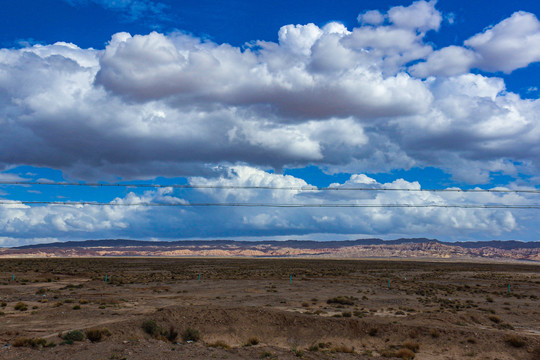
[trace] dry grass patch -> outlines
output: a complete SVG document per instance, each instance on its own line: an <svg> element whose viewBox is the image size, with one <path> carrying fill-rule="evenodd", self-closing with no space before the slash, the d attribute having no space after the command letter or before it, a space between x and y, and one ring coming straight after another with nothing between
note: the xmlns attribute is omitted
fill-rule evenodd
<svg viewBox="0 0 540 360"><path fill-rule="evenodd" d="M353 353L355 352L354 347L350 346L342 345L337 345L339 346L335 346L330 349L330 352L335 353Z"/></svg>
<svg viewBox="0 0 540 360"><path fill-rule="evenodd" d="M35 347L44 346L48 343L45 339L41 338L17 338L12 342L12 346L17 347Z"/></svg>
<svg viewBox="0 0 540 360"><path fill-rule="evenodd" d="M209 343L208 345L209 347L220 348L227 349L227 350L231 348L232 347L225 342L221 340L218 340L213 343Z"/></svg>

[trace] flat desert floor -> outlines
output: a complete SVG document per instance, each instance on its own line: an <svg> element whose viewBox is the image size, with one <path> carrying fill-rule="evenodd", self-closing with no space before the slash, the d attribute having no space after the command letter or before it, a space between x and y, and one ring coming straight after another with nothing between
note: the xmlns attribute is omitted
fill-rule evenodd
<svg viewBox="0 0 540 360"><path fill-rule="evenodd" d="M239 259L195 258L70 258L66 259L0 259L0 359L311 359L540 359L540 265L386 260Z"/></svg>

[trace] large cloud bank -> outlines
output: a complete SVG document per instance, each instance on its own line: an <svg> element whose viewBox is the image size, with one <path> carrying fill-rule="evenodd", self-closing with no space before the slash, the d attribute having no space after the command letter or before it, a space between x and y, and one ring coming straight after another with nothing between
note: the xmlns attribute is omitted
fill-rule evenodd
<svg viewBox="0 0 540 360"><path fill-rule="evenodd" d="M519 233L521 229L519 223L529 221L533 213L522 211L514 214L509 210L464 209L460 208L334 208L330 210L323 208L220 208L176 207L172 208L136 206L105 206L97 207L92 205L31 207L14 201L11 205L0 206L0 246L11 246L27 242L36 242L35 235L40 234L40 241L84 239L95 234L107 238L129 237L134 238L183 238L271 236L311 236L318 233L363 236L431 236L435 234L442 239L455 238L460 239L469 238L486 239L510 232ZM288 175L272 174L248 166L216 167L216 178L194 177L189 179L191 184L222 187L218 189L201 189L188 192L166 188L136 194L132 192L111 201L111 205L118 204L154 203L169 204L219 203L338 204L429 204L446 205L503 203L517 205L531 202L526 196L513 193L485 193L467 194L456 192L435 193L387 192L370 191L361 193L345 191L273 190L234 190L223 188L234 186L261 186L277 188L310 188L305 181ZM330 185L334 187L395 188L421 189L419 183L402 180L382 184L363 174L353 174L345 183Z"/></svg>
<svg viewBox="0 0 540 360"><path fill-rule="evenodd" d="M0 164L4 167L26 164L60 169L72 176L85 179L142 178L206 174L209 164L243 163L266 168L278 168L313 164L325 167L328 171L373 172L417 166L436 166L450 172L455 178L473 183L486 182L493 171L514 175L517 171L533 173L540 169L540 148L539 101L522 99L518 95L507 92L502 79L470 73L470 69L508 72L540 60L540 23L534 14L519 12L479 34L474 35L461 46L452 46L436 50L424 39L426 32L439 30L442 17L434 2L418 1L407 7L393 7L386 13L371 11L360 14L358 28L348 29L336 22L320 27L313 24L282 26L277 43L254 41L241 48L205 41L183 33L136 35L116 33L104 50L85 49L66 43L0 50Z"/></svg>

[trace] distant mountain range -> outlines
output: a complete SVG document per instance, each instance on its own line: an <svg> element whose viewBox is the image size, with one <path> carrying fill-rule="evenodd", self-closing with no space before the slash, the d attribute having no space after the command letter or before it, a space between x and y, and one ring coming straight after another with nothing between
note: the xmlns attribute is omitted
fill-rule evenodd
<svg viewBox="0 0 540 360"><path fill-rule="evenodd" d="M202 256L273 257L317 257L340 258L394 258L473 259L516 260L540 261L540 242L504 241L448 242L424 238L402 238L394 240L385 240L373 238L343 241L313 241L307 240L261 241L209 240L168 241L144 241L121 239L115 239L57 242L56 243L29 245L11 248L0 248L0 257L70 257L93 256Z"/></svg>

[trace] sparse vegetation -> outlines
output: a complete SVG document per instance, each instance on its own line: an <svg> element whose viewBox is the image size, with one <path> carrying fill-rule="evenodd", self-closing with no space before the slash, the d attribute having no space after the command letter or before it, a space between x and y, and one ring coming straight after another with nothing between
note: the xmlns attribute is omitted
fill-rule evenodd
<svg viewBox="0 0 540 360"><path fill-rule="evenodd" d="M259 344L260 342L260 341L258 337L250 337L247 341L245 345L246 346L254 346Z"/></svg>
<svg viewBox="0 0 540 360"><path fill-rule="evenodd" d="M331 298L327 300L327 304L332 304L349 305L353 305L355 304L354 299L353 297L343 296L339 296L337 297Z"/></svg>
<svg viewBox="0 0 540 360"><path fill-rule="evenodd" d="M177 337L178 337L178 333L172 324L169 328L170 329L163 334L166 338L168 341L172 342L176 341Z"/></svg>
<svg viewBox="0 0 540 360"><path fill-rule="evenodd" d="M295 348L292 349L293 354L297 357L303 357L304 355L304 351L295 347Z"/></svg>
<svg viewBox="0 0 540 360"><path fill-rule="evenodd" d="M418 342L410 340L408 340L402 344L402 347L410 350L416 353L419 350L420 346Z"/></svg>
<svg viewBox="0 0 540 360"><path fill-rule="evenodd" d="M330 348L330 352L337 353L354 353L354 347L350 346L343 345L340 345Z"/></svg>
<svg viewBox="0 0 540 360"><path fill-rule="evenodd" d="M111 333L109 329L105 328L93 328L91 329L87 329L85 332L87 338L92 342L98 342L102 340L102 339L106 337L111 336Z"/></svg>
<svg viewBox="0 0 540 360"><path fill-rule="evenodd" d="M33 348L41 346L44 347L51 347L55 345L56 344L52 343L48 343L45 339L41 338L17 338L12 342L12 346L17 347L33 347Z"/></svg>
<svg viewBox="0 0 540 360"><path fill-rule="evenodd" d="M69 342L80 341L84 340L85 336L83 332L79 330L74 330L68 332L62 336L62 339Z"/></svg>
<svg viewBox="0 0 540 360"><path fill-rule="evenodd" d="M154 337L158 337L161 333L161 329L154 320L147 320L142 323L142 329L148 334Z"/></svg>
<svg viewBox="0 0 540 360"><path fill-rule="evenodd" d="M198 330L191 328L187 328L182 334L182 339L186 342L191 341L196 342L200 340L200 334Z"/></svg>
<svg viewBox="0 0 540 360"><path fill-rule="evenodd" d="M232 347L225 342L221 340L218 340L213 343L209 343L208 346L218 348L229 349Z"/></svg>
<svg viewBox="0 0 540 360"><path fill-rule="evenodd" d="M526 345L526 341L521 337L517 335L513 334L509 335L508 334L505 338L505 342L510 345L516 348L520 348L525 346Z"/></svg>
<svg viewBox="0 0 540 360"><path fill-rule="evenodd" d="M540 358L540 347L535 354L536 339L520 330L534 327L534 321L540 314L537 306L540 293L540 278L536 266L518 264L428 263L417 261L341 260L267 259L114 259L0 259L0 269L28 277L26 288L19 281L0 284L0 321L0 336L12 343L15 338L30 338L40 333L29 332L23 325L51 321L51 332L85 326L81 321L84 312L86 325L95 316L95 326L83 331L88 343L72 349L62 348L42 352L44 360L61 351L73 352L79 348L89 348L96 352L95 359L108 359L115 353L118 359L129 358L126 349L130 344L167 349L181 357L195 350L207 357L235 357L294 358L291 347L299 343L297 350L304 358L353 358L342 352L357 351L359 357L372 358L382 356L406 358L417 350L417 358L437 353L436 349L448 349L448 356L467 359L482 356L490 340L502 357ZM115 321L114 330L122 323L130 324L139 314L147 314L151 306L157 310L153 317L140 319L135 329L127 328L113 334L118 348L97 354L99 348L109 348L112 344L100 330L105 322ZM203 346L175 344L183 339L183 330L187 327L213 330L199 339L223 339ZM295 329L290 347L285 349L274 346L275 337L291 332L291 326ZM103 283L102 271L113 274L123 288ZM249 348L251 335L259 335L265 344ZM153 322L155 330L147 332L141 325L146 319ZM13 308L19 302L27 304L28 311L22 313ZM197 282L193 274L204 273L207 284ZM288 273L294 273L296 281L289 285ZM18 340L23 346L32 347L32 341ZM512 294L506 292L506 283L513 283ZM315 343L312 339L331 340L333 343ZM232 326L241 330L227 337ZM386 287L387 276L392 282L391 292ZM75 342L69 339L55 342L66 344ZM73 306L82 306L82 311L72 311ZM354 339L355 350L350 346L349 339ZM107 342L102 345L89 345L100 341ZM46 347L38 341L34 347ZM262 328L254 331L254 323ZM61 288L71 282L73 287ZM84 282L83 291L77 286Z"/></svg>
<svg viewBox="0 0 540 360"><path fill-rule="evenodd" d="M407 348L401 348L395 352L395 357L397 357L406 360L410 360L415 358L415 353L411 350Z"/></svg>
<svg viewBox="0 0 540 360"><path fill-rule="evenodd" d="M26 303L22 302L18 302L14 307L14 309L20 311L24 311L28 310L28 307Z"/></svg>

